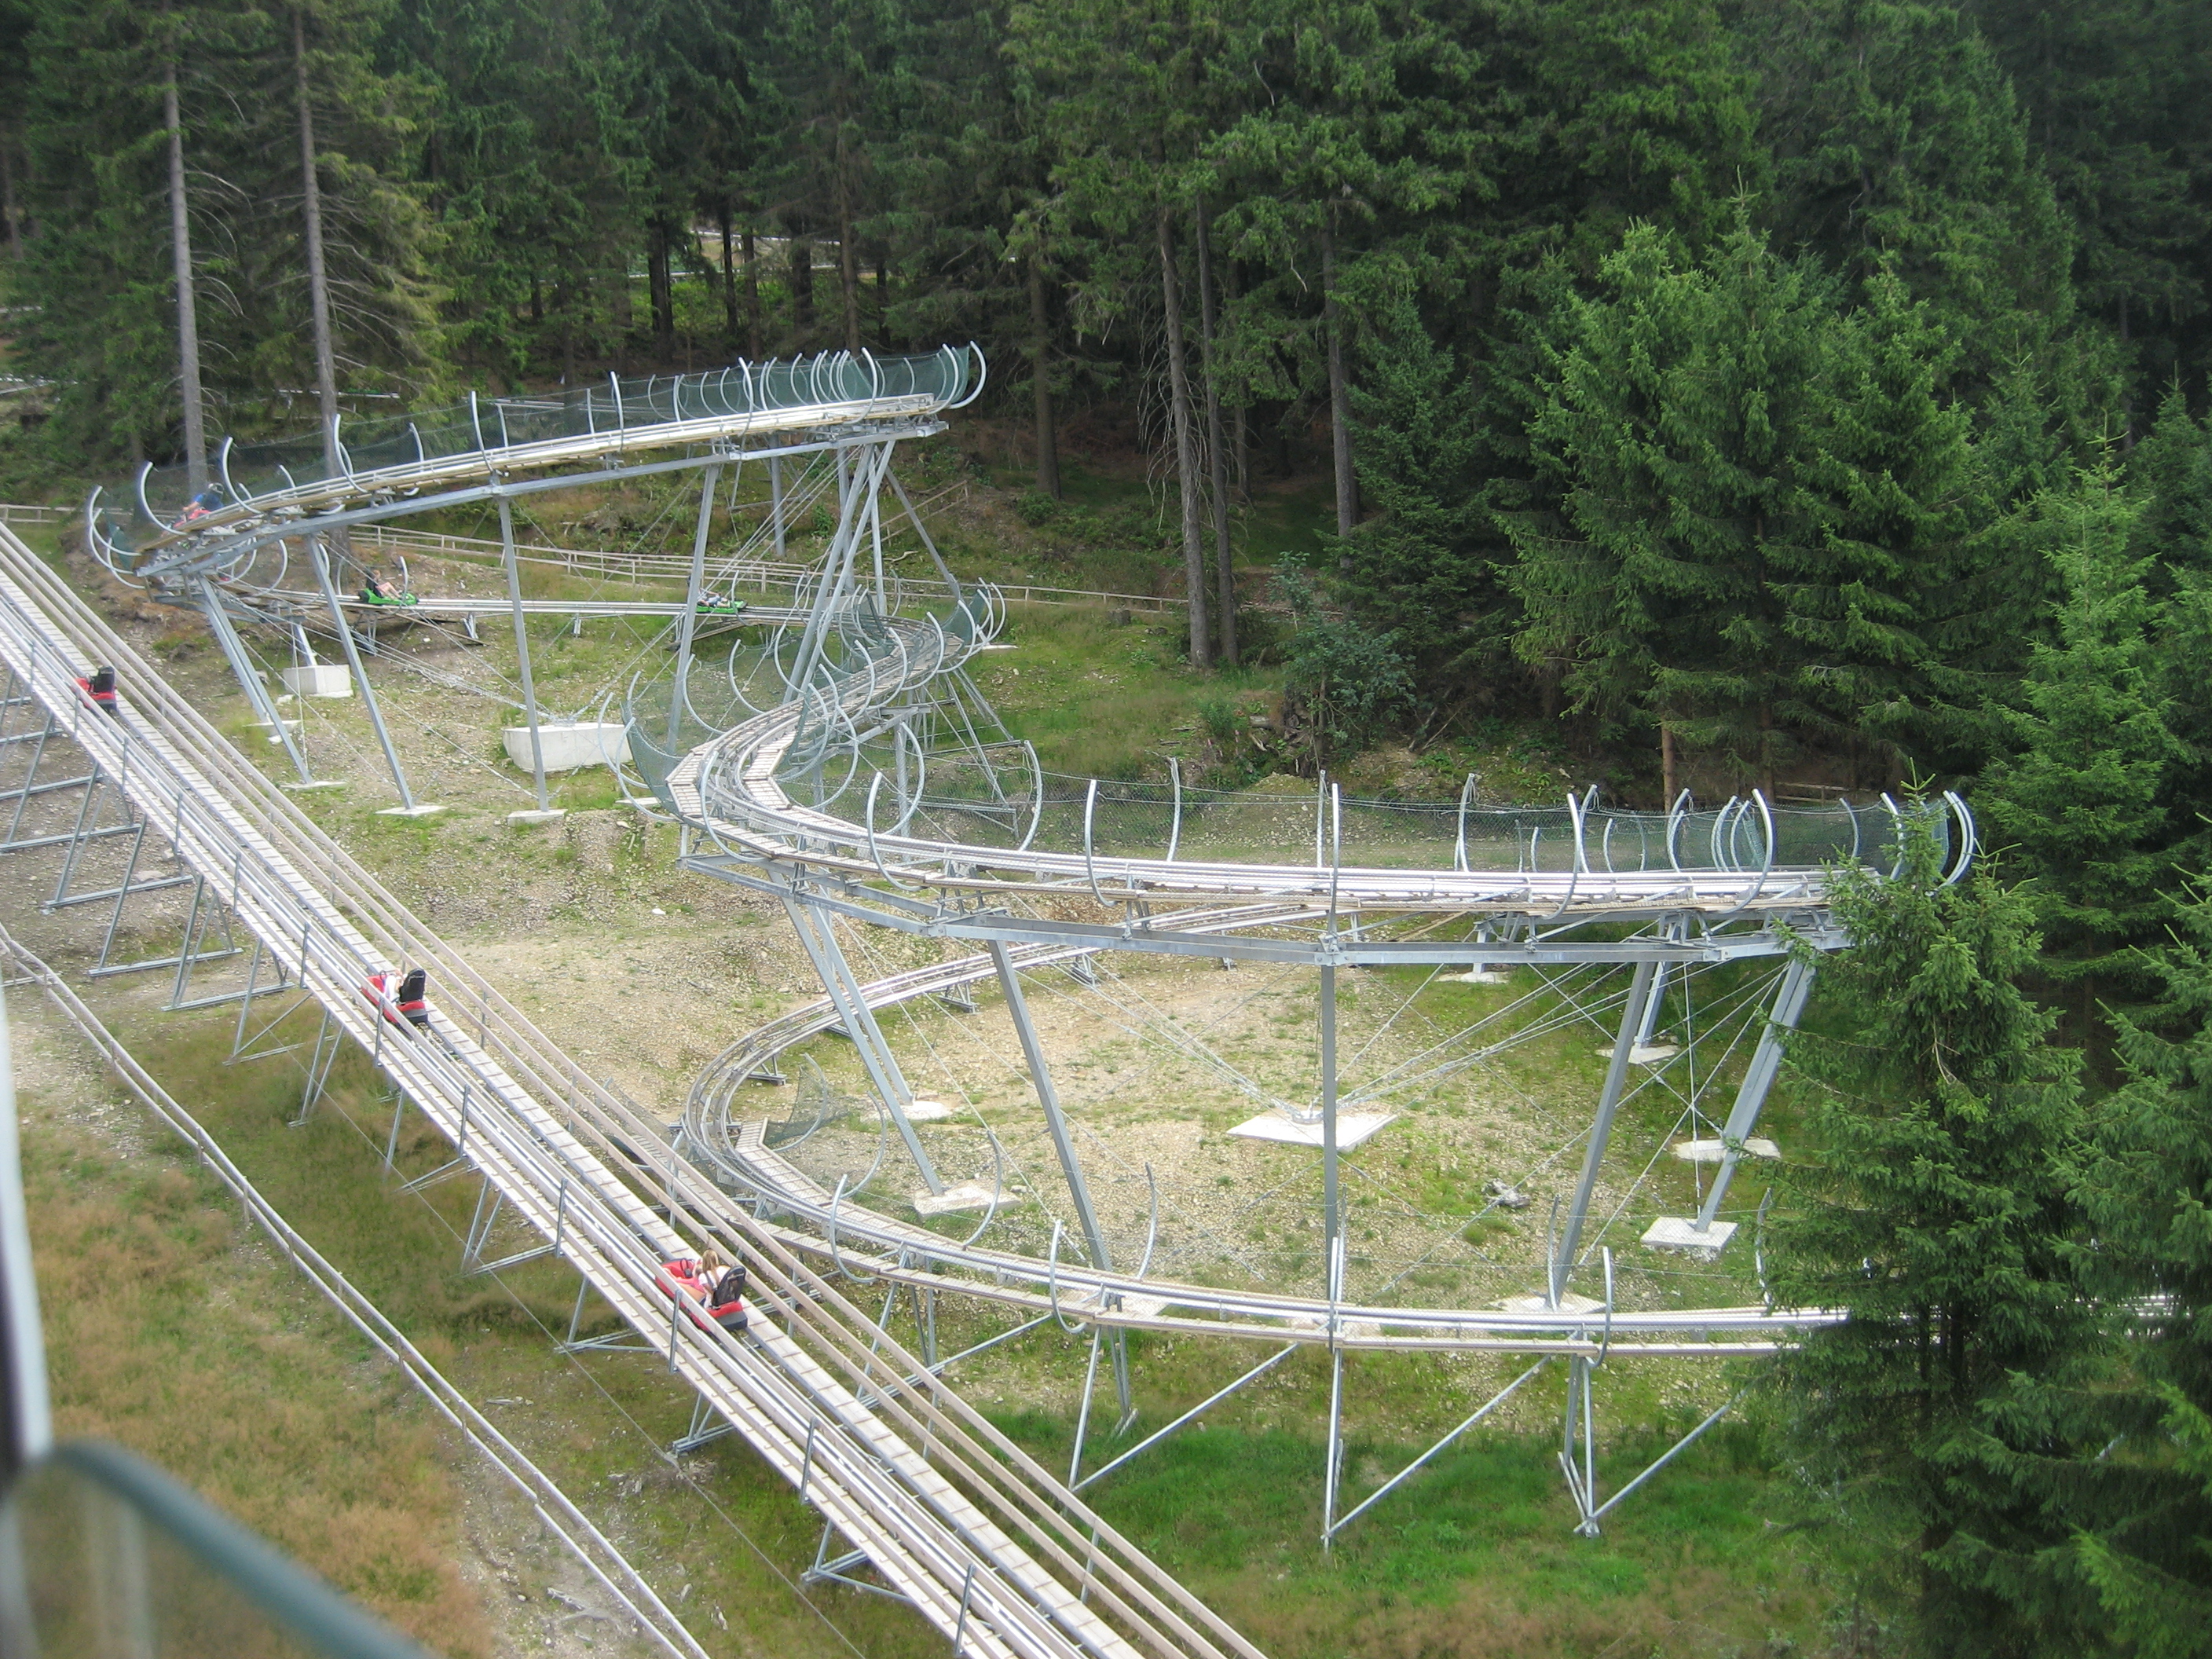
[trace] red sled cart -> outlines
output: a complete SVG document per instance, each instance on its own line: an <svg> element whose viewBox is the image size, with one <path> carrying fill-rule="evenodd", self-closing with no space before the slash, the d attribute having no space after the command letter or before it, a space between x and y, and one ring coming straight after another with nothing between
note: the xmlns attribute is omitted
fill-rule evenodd
<svg viewBox="0 0 2212 1659"><path fill-rule="evenodd" d="M693 1304L690 1316L702 1328L708 1318L725 1330L735 1333L745 1329L749 1316L742 1297L747 1275L743 1265L723 1267L683 1257L663 1264L662 1293L680 1296Z"/></svg>
<svg viewBox="0 0 2212 1659"><path fill-rule="evenodd" d="M380 1011L387 1022L397 1026L404 1023L416 1030L428 1030L429 1021L426 1001L427 972L419 968L409 970L404 976L382 973L372 975L361 988L361 994Z"/></svg>

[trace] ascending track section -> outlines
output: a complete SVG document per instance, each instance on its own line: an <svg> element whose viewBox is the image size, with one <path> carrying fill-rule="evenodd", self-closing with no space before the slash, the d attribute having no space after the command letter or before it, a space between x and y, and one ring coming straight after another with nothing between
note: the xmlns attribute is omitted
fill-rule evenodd
<svg viewBox="0 0 2212 1659"><path fill-rule="evenodd" d="M199 926L221 914L254 941L242 1005L274 995L299 1002L323 1020L303 1111L313 1110L335 1041L349 1038L455 1148L449 1177L480 1179L483 1192L464 1267L485 1268L543 1255L569 1264L660 1360L797 1489L896 1594L909 1601L962 1651L1029 1659L1259 1658L1255 1650L1024 1455L817 1273L669 1150L662 1129L577 1066L300 812L6 529L0 527L0 709L33 720L29 765L73 749L90 765L68 784L27 782L25 799L73 786L86 792L74 832L9 842L8 851L65 843L64 884L101 846L132 848L112 899L182 881L193 888L191 917L175 966L182 996ZM742 1334L692 1317L666 1265L711 1246L750 1263L754 1319ZM427 968L432 986L422 1026L385 1017L363 991L404 964ZM483 1240L499 1215L524 1221L538 1242L501 1263L481 1260ZM149 835L173 849L179 875L137 882L140 843ZM123 689L104 705L84 689L94 662L114 666ZM96 800L122 804L131 815L118 839L91 813Z"/></svg>
<svg viewBox="0 0 2212 1659"><path fill-rule="evenodd" d="M867 538L883 587L884 521L878 498L888 486L913 520L945 587L963 597L887 466L895 444L943 430L943 416L980 394L985 369L980 351L948 346L933 354L878 359L865 351L735 365L704 373L608 380L545 395L483 396L440 410L359 422L333 419L327 429L296 441L222 444L210 471L144 467L125 490L93 492L85 515L90 548L118 579L204 613L257 714L283 744L302 786L318 781L250 660L238 624L258 623L289 629L303 641L308 620L336 633L391 769L403 812L433 810L416 802L361 665L368 619L464 622L473 638L477 617L496 608L512 616L532 753L544 755L514 536L514 504L528 496L696 470L704 476L685 592L668 606L678 688L690 674L695 637L742 614L736 587L781 565L794 514L818 506L835 514L836 541ZM354 528L485 502L497 507L507 593L504 607L422 601L352 550ZM709 562L707 545L719 482L750 460L769 471L769 512L736 555ZM542 763L535 769L538 811L550 813ZM613 614L588 605L566 608L580 614ZM672 728L684 703L672 693Z"/></svg>

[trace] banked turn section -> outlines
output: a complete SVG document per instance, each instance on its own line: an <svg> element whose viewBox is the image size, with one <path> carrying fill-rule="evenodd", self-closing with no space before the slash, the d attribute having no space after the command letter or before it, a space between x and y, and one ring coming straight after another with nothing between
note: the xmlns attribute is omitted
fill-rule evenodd
<svg viewBox="0 0 2212 1659"><path fill-rule="evenodd" d="M308 820L10 533L0 527L0 660L276 960L526 1222L780 1473L962 1650L995 1656L1200 1656L1261 1659L1256 1649L986 1422L794 1253L671 1151L659 1128L592 1079ZM753 1266L758 1316L744 1339L678 1317L659 1263L711 1241L738 1249ZM403 963L427 965L434 978L433 1042L386 1026L360 993L367 976ZM125 691L115 715L96 710L76 686L95 660L116 666Z"/></svg>

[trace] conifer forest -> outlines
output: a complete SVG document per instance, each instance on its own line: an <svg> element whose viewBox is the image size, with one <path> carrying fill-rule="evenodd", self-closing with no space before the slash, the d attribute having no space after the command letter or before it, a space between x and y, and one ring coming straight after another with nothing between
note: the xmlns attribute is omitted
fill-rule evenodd
<svg viewBox="0 0 2212 1659"><path fill-rule="evenodd" d="M326 419L841 349L887 355L975 342L991 371L983 398L936 440L1058 585L1172 600L1159 647L1225 788L1401 756L1430 794L1503 746L1646 811L1680 797L1964 797L1982 837L1972 876L1945 886L1931 846L1836 878L1849 932L1784 1063L1793 1129L1759 1249L1770 1298L1850 1316L1740 1373L1761 1525L1801 1533L1833 1564L1818 1631L1758 1652L2145 1659L2212 1653L2212 6L2201 0L0 0L0 500L78 507L93 485ZM1267 744L1218 697L1266 681Z"/></svg>

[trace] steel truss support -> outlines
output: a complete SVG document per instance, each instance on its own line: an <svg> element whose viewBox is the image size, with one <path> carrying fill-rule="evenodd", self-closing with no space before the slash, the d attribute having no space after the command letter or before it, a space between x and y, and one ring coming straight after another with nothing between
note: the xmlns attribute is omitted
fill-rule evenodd
<svg viewBox="0 0 2212 1659"><path fill-rule="evenodd" d="M834 922L816 907L786 892L783 896L786 910L836 1009L847 1035L853 1040L871 1080L890 1115L930 1194L940 1194L945 1187L905 1109L915 1097L836 938Z"/></svg>
<svg viewBox="0 0 2212 1659"><path fill-rule="evenodd" d="M505 574L512 613L526 723L529 731L538 812L550 812L540 732L540 718L536 697L520 579L511 503L504 491L496 496Z"/></svg>
<svg viewBox="0 0 2212 1659"><path fill-rule="evenodd" d="M1785 968L1774 1004L1722 1132L1723 1157L1694 1224L1694 1232L1704 1236L1710 1231L1743 1152L1743 1144L1753 1129L1778 1070L1787 1032L1796 1029L1809 996L1814 975L1814 963L1805 956L1795 956Z"/></svg>
<svg viewBox="0 0 2212 1659"><path fill-rule="evenodd" d="M299 1109L290 1123L293 1127L305 1127L311 1120L325 1089L344 1033L326 1011L323 1015L307 1069L307 1076Z"/></svg>
<svg viewBox="0 0 2212 1659"><path fill-rule="evenodd" d="M1322 1540L1325 1547L1333 1545L1335 1536L1480 1423L1550 1364L1551 1356L1541 1357L1366 1498L1331 1522L1326 1523Z"/></svg>
<svg viewBox="0 0 2212 1659"><path fill-rule="evenodd" d="M602 1337L579 1339L582 1313L590 1291L590 1280L580 1275L579 1288L566 1338L556 1344L556 1352L564 1355L589 1352L660 1352L657 1346L636 1340L634 1333L626 1325Z"/></svg>
<svg viewBox="0 0 2212 1659"><path fill-rule="evenodd" d="M678 637L676 668L672 690L665 748L672 753L679 753L681 717L686 705L696 619L704 592L706 552L720 469L719 463L708 463L704 471L684 611L678 620Z"/></svg>
<svg viewBox="0 0 2212 1659"><path fill-rule="evenodd" d="M737 1431L734 1425L726 1420L716 1422L716 1414L704 1394L695 1396L690 1426L685 1433L670 1443L669 1451L672 1456L681 1455Z"/></svg>
<svg viewBox="0 0 2212 1659"><path fill-rule="evenodd" d="M1104 1273L1111 1270L1110 1255L1043 1052L1028 1010L1017 970L1004 944L994 939L988 948L1048 1127L1095 1269ZM1116 1433L1126 1428L1133 1417L1125 1332L1116 1328L1110 1339L1120 1416ZM1099 1328L1094 1327L1091 1368L1095 1373ZM1082 1432L1079 1427L1076 1455L1080 1459ZM1087 1383L1083 1410L1087 1416L1090 1388Z"/></svg>
<svg viewBox="0 0 2212 1659"><path fill-rule="evenodd" d="M1596 1113L1590 1130L1584 1160L1564 1230L1548 1265L1547 1296L1549 1306L1558 1308L1574 1265L1580 1238L1625 1087L1637 1034L1640 1030L1655 978L1655 963L1647 959L1636 963Z"/></svg>
<svg viewBox="0 0 2212 1659"><path fill-rule="evenodd" d="M1570 1359L1559 1462L1580 1516L1573 1530L1579 1536L1594 1538L1600 1535L1601 1519L1711 1429L1745 1397L1741 1390L1710 1413L1635 1476L1601 1503L1598 1497L1592 1378L1602 1360L1578 1355Z"/></svg>
<svg viewBox="0 0 2212 1659"><path fill-rule="evenodd" d="M331 575L327 550L320 535L311 534L305 538L310 562L323 592L349 669L395 783L401 801L400 814L412 816L432 809L418 808L388 732L374 691L365 672L356 636L344 614Z"/></svg>
<svg viewBox="0 0 2212 1659"><path fill-rule="evenodd" d="M801 1572L802 1583L833 1583L896 1601L905 1602L909 1599L888 1587L848 1576L855 1570L867 1564L868 1558L863 1550L848 1550L833 1558L829 1555L829 1546L836 1528L825 1521L814 1563ZM962 1651L956 1643L956 1656Z"/></svg>
<svg viewBox="0 0 2212 1659"><path fill-rule="evenodd" d="M258 672L254 668L212 582L204 576L198 582L202 609L234 676L260 719L283 744L303 785L313 786L316 781L303 754L271 699Z"/></svg>

